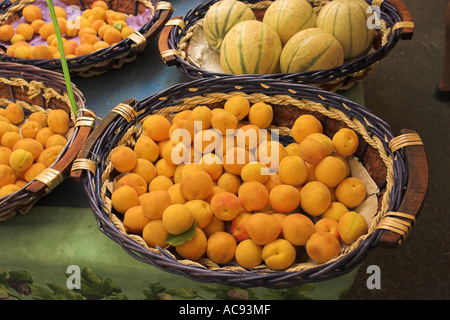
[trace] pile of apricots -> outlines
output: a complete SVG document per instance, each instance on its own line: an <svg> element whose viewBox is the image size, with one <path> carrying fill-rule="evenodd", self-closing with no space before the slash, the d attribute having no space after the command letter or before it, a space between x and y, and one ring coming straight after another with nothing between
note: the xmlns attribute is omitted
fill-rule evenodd
<svg viewBox="0 0 450 320"><path fill-rule="evenodd" d="M41 111L36 111L29 114L28 117L21 106L15 103L10 103L0 109L0 197L4 197L13 193L24 187L43 171L55 162L61 153L68 141L67 137L70 127L70 121L69 116L64 110L58 109L51 110L47 112Z"/></svg>
<svg viewBox="0 0 450 320"><path fill-rule="evenodd" d="M106 1L95 1L90 8L83 11L81 15L72 20L67 20L67 12L63 7L55 6L54 8L62 38L64 53L67 59L89 54L101 49L111 46L121 41L134 32L133 28L127 25L126 18L126 14L109 9ZM18 24L15 29L12 25L7 24L0 26L0 40L11 44L7 49L7 54L14 57L26 59L59 59L60 55L55 29L50 17L44 18L41 10L37 5L30 4L23 8L22 12L25 22ZM45 44L31 45L29 42L37 37L41 37Z"/></svg>
<svg viewBox="0 0 450 320"><path fill-rule="evenodd" d="M111 191L112 210L122 218L127 233L140 235L150 248L162 247L173 251L179 258L195 261L209 259L219 265L234 264L249 269L266 266L274 270L284 270L299 262L311 261L323 263L339 256L342 248L355 242L368 231L365 217L354 210L365 200L367 194L365 186L361 180L351 175L347 158L355 153L359 145L358 135L350 128L342 128L331 137L324 134L321 122L314 115L305 114L297 118L291 129L291 136L296 141L285 146L279 142L275 128L270 127L273 119L273 107L265 102L250 103L245 96L234 95L225 101L224 107L211 109L202 105L167 116L152 114L141 121L142 133L133 144L116 146L110 153L110 164L116 173ZM168 241L178 236L187 236L180 244Z"/></svg>

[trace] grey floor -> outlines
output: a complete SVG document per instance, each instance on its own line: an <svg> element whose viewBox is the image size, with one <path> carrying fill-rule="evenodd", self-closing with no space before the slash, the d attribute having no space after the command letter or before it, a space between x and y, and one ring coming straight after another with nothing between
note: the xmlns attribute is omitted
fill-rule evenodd
<svg viewBox="0 0 450 320"><path fill-rule="evenodd" d="M444 17L448 0L403 0L412 14L415 22L415 32L412 40L399 42L393 50L376 68L374 73L368 77L364 83L365 104L375 114L390 124L394 134L398 134L401 129L405 128L417 131L424 142L429 166L429 184L427 196L416 225L403 243L396 249L375 248L364 261L348 297L350 299L378 299L401 300L405 299L424 300L446 300L450 298L450 217L449 182L450 174L448 162L450 156L449 149L450 102L439 102L433 99L432 94L441 74L444 45ZM371 265L380 266L381 276L381 289L368 289L366 282L369 276L366 269Z"/></svg>

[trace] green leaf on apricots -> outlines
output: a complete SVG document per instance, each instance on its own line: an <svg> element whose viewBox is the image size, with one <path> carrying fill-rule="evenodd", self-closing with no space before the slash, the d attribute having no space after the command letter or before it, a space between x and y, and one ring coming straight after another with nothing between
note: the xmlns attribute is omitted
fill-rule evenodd
<svg viewBox="0 0 450 320"><path fill-rule="evenodd" d="M169 244L173 246L176 246L181 244L192 239L196 233L196 227L197 223L194 223L188 230L182 233L177 235L171 234L170 233L166 236L165 241L168 245Z"/></svg>

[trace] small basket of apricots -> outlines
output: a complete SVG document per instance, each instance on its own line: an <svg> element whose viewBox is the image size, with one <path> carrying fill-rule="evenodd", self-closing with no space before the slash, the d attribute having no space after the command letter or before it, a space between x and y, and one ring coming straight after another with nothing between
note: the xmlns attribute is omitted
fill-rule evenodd
<svg viewBox="0 0 450 320"><path fill-rule="evenodd" d="M74 110L68 99L63 75L56 72L42 69L32 66L0 61L0 221L5 221L11 219L18 213L25 214L30 210L36 201L50 192L62 182L68 175L73 161L92 130L95 120L92 112L86 109L84 96L77 88L73 88L74 100L76 105Z"/></svg>
<svg viewBox="0 0 450 320"><path fill-rule="evenodd" d="M125 63L133 61L145 48L147 44L160 30L170 17L172 10L169 2L153 1L116 1L113 6L111 1L94 0L82 1L77 4L72 1L54 1L54 9L62 39L63 51L68 63L68 67L71 74L83 77L88 77L104 73L112 68L119 68ZM0 60L36 65L43 68L62 72L61 58L55 28L45 0L21 1L9 7L0 17Z"/></svg>
<svg viewBox="0 0 450 320"><path fill-rule="evenodd" d="M181 274L198 281L217 282L234 286L286 287L337 276L356 266L370 247L374 246L387 227L379 225L388 209L391 213L398 209L403 193L406 165L403 153L396 150L394 155L387 145L393 138L388 126L365 108L339 95L309 86L267 79L228 77L182 83L140 101L130 99L117 106L97 126L79 159L93 164L85 173L85 186L92 208L101 230L140 260L177 274Z"/></svg>

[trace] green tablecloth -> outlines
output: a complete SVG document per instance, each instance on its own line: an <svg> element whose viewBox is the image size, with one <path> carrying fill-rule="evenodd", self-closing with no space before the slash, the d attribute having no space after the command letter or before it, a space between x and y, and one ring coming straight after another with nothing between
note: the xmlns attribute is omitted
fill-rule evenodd
<svg viewBox="0 0 450 320"><path fill-rule="evenodd" d="M82 190L82 185L67 180L42 199L25 215L17 215L10 220L0 224L0 298L19 299L131 299L135 300L146 299L252 299L338 299L343 298L352 285L358 269L336 279L301 286L285 290L260 288L240 289L227 287L219 284L198 282L166 272L133 258L118 244L111 240L98 229L96 220L90 208L87 196ZM362 85L358 84L342 94L359 103L364 102ZM73 267L81 273L81 290L71 289L71 285L75 284Z"/></svg>

